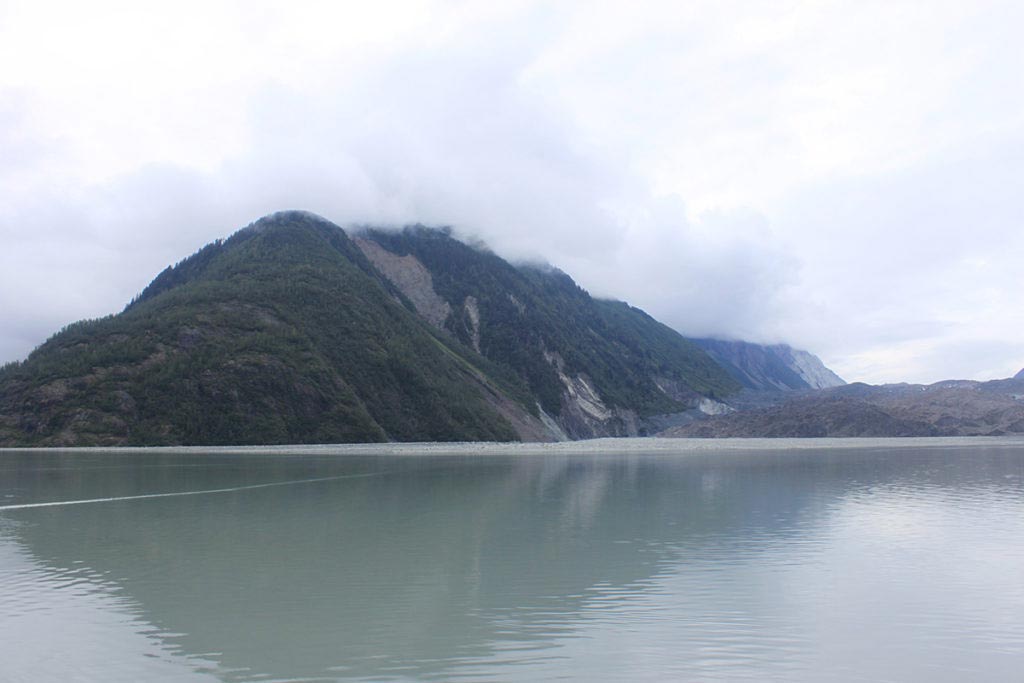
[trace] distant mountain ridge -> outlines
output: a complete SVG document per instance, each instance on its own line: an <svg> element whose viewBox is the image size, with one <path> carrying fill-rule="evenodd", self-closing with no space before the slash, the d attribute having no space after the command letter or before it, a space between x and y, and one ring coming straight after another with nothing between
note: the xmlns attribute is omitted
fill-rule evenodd
<svg viewBox="0 0 1024 683"><path fill-rule="evenodd" d="M762 345L741 341L731 341L705 338L693 340L746 388L761 391L784 391L829 388L846 384L841 378L825 366L819 358L808 352L796 349L784 344Z"/></svg>
<svg viewBox="0 0 1024 683"><path fill-rule="evenodd" d="M875 386L858 383L807 393L800 393L773 405L717 417L665 430L663 436L688 437L890 437L913 436L998 436L1024 433L1024 379L1019 372L1014 378L984 382L968 381L944 381L929 385L898 384Z"/></svg>

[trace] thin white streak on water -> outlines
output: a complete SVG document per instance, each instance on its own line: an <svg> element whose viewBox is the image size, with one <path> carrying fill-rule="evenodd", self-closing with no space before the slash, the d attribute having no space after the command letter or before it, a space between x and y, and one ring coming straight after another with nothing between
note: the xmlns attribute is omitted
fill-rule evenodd
<svg viewBox="0 0 1024 683"><path fill-rule="evenodd" d="M55 501L49 502L0 506L0 512L5 511L99 503L121 501L211 494L226 493L273 487L347 479L362 478L382 475L384 472L369 473L284 481L225 488L138 495L64 501Z"/></svg>

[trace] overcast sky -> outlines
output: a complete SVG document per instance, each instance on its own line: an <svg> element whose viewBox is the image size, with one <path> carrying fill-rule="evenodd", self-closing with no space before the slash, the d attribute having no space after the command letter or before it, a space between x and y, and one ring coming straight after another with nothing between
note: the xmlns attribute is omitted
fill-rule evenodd
<svg viewBox="0 0 1024 683"><path fill-rule="evenodd" d="M166 265L274 210L302 207L339 223L452 224L463 235L479 236L506 258L542 258L565 270L593 294L627 300L688 335L711 335L807 347L848 381L884 382L1006 377L1024 367L1024 50L1024 3L1012 2L494 2L60 2L0 0L0 362L19 359L69 321L116 312Z"/></svg>

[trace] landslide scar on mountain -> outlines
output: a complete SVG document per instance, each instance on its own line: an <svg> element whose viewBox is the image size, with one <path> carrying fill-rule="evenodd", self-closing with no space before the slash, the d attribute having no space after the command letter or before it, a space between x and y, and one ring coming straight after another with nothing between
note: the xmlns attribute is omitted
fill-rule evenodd
<svg viewBox="0 0 1024 683"><path fill-rule="evenodd" d="M432 276L425 266L413 255L400 256L390 252L372 240L356 236L353 240L371 263L408 298L421 316L437 329L444 329L444 324L452 310L450 304L438 295L434 289Z"/></svg>

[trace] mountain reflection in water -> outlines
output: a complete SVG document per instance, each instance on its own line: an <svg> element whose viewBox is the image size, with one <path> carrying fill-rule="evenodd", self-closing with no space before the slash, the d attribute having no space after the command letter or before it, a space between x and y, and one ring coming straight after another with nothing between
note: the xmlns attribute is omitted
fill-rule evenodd
<svg viewBox="0 0 1024 683"><path fill-rule="evenodd" d="M103 680L147 678L245 680L423 679L516 680L856 679L945 680L1014 678L1024 660L1024 447L683 452L678 454L498 455L361 456L78 453L0 453L0 506L199 491L215 493L0 510L0 657L11 680L36 680L35 671L66 678L88 666Z"/></svg>

